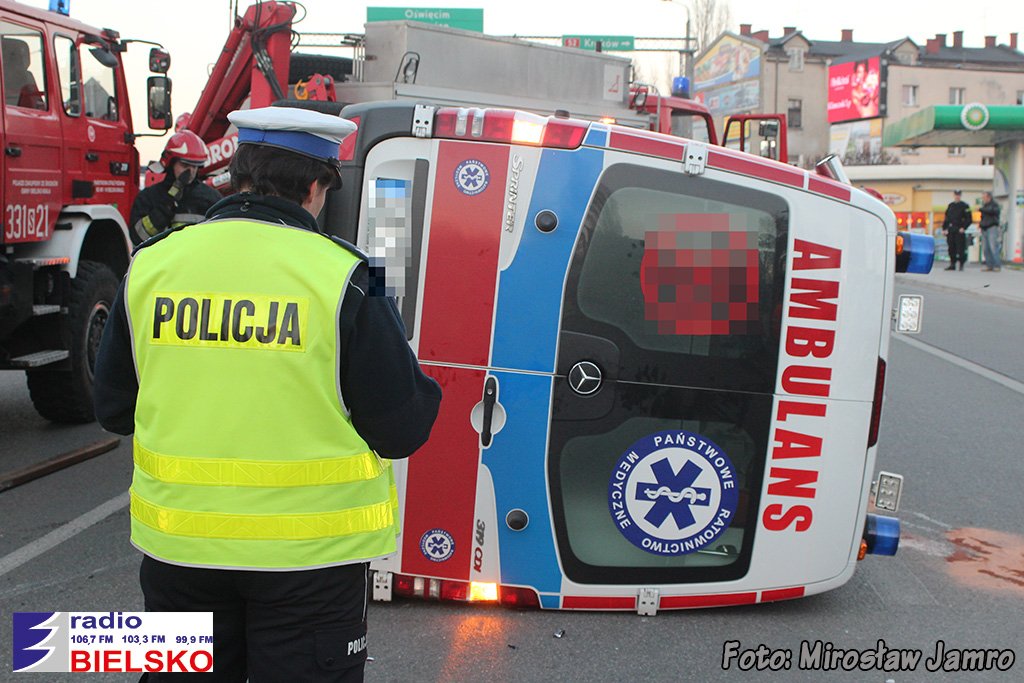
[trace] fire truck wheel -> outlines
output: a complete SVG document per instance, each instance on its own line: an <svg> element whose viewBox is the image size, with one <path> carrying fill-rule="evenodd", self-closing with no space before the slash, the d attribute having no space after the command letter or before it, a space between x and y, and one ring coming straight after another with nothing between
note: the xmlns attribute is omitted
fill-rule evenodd
<svg viewBox="0 0 1024 683"><path fill-rule="evenodd" d="M97 262L84 260L79 262L77 277L72 281L68 317L70 341L70 369L60 371L40 369L27 372L28 385L33 403L39 414L50 421L65 423L85 423L94 421L93 396L93 375L100 342L118 286L118 279L107 265Z"/></svg>
<svg viewBox="0 0 1024 683"><path fill-rule="evenodd" d="M338 84L344 81L353 73L353 61L349 58L323 55L301 54L293 53L290 58L289 77L288 83L293 84L301 80L307 80L312 74L330 75Z"/></svg>

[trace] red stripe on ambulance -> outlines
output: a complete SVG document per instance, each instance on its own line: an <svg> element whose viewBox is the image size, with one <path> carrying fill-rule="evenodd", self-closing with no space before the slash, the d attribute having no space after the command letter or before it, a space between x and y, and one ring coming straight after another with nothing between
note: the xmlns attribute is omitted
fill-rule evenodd
<svg viewBox="0 0 1024 683"><path fill-rule="evenodd" d="M839 280L812 276L804 271L839 271L842 255L841 249L796 238L791 273L788 318L783 357L785 364L781 376L782 391L790 396L778 401L768 472L767 500L762 515L762 524L768 530L806 532L814 522L812 502L816 496L820 457L825 445L827 404L812 399L829 397L832 369L828 363L834 349L838 314ZM813 423L818 428L812 433L792 429L786 424L789 417L795 415L817 418Z"/></svg>
<svg viewBox="0 0 1024 683"><path fill-rule="evenodd" d="M496 291L496 278L509 152L507 146L456 142L439 143L423 296L423 305L418 354L422 361L486 367L489 358ZM477 475L480 457L479 436L470 424L470 411L482 398L486 371L424 364L424 370L440 383L444 395L429 441L410 459L402 541L402 573L468 581L471 564ZM425 538L439 538L435 531L451 535L453 548L430 557L421 545ZM472 162L476 184L457 184L456 172L465 162ZM481 164L486 169L484 190L479 189Z"/></svg>
<svg viewBox="0 0 1024 683"><path fill-rule="evenodd" d="M639 135L612 130L609 139L609 147L615 149L671 159L681 161L684 155L684 146L668 139L659 139L664 136L655 137L655 134Z"/></svg>

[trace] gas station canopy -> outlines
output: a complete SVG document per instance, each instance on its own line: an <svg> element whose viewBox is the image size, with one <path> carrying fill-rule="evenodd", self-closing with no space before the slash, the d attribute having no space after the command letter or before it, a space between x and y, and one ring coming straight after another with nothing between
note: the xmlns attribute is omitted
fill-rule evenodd
<svg viewBox="0 0 1024 683"><path fill-rule="evenodd" d="M990 147L1002 142L1024 139L1024 106L1005 105L989 106L978 103L963 105L940 105L927 107L913 115L886 126L883 135L883 147L899 146L910 147L927 146L950 147L957 146Z"/></svg>

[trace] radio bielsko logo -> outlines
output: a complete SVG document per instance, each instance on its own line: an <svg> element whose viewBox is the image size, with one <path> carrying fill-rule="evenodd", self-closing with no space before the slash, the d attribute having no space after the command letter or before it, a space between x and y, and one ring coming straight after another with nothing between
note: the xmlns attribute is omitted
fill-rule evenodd
<svg viewBox="0 0 1024 683"><path fill-rule="evenodd" d="M13 672L64 672L68 670L69 644L67 636L68 617L66 612L46 612L42 613L22 612L13 614Z"/></svg>
<svg viewBox="0 0 1024 683"><path fill-rule="evenodd" d="M731 525L737 509L738 491L733 466L727 455L711 440L698 434L680 430L659 432L640 439L619 459L611 475L608 492L610 512L616 527L630 542L647 552L665 556L675 556L695 552L712 543Z"/></svg>

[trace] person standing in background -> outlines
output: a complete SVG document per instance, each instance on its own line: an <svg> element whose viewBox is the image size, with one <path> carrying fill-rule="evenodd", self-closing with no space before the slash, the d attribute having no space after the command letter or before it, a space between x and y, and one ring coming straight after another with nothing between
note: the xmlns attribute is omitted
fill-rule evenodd
<svg viewBox="0 0 1024 683"><path fill-rule="evenodd" d="M956 270L958 260L960 262L959 270L963 271L966 261L966 231L973 221L970 206L961 200L962 192L958 188L954 193L954 200L947 207L943 224L943 231L947 238L950 261L950 266L945 270Z"/></svg>
<svg viewBox="0 0 1024 683"><path fill-rule="evenodd" d="M1001 268L999 219L1000 215L1000 207L994 200L990 192L984 192L982 196L983 203L980 209L980 215L979 226L982 232L982 240L985 263L986 263L985 271L998 272Z"/></svg>

